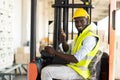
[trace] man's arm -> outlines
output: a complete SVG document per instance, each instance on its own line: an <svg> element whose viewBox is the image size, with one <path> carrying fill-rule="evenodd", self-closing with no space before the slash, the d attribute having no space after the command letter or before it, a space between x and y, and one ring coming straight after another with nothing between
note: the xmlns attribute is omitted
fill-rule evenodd
<svg viewBox="0 0 120 80"><path fill-rule="evenodd" d="M97 43L97 38L93 36L90 36L86 38L83 42L81 47L79 51L77 51L75 55L74 55L78 61L79 61L85 57L96 45Z"/></svg>
<svg viewBox="0 0 120 80"><path fill-rule="evenodd" d="M55 50L53 50L55 49L49 46L46 46L45 49L48 53L52 55L57 56L69 62L77 63L79 61L84 58L87 54L88 53L95 47L96 43L97 42L95 37L91 36L89 37L88 37L84 40L82 45L79 51L77 51L75 55L65 54L63 52L59 52Z"/></svg>
<svg viewBox="0 0 120 80"><path fill-rule="evenodd" d="M69 49L69 47L66 41L66 35L64 31L63 30L62 28L61 30L61 37L62 47L65 52L67 52Z"/></svg>
<svg viewBox="0 0 120 80"><path fill-rule="evenodd" d="M74 63L78 62L76 58L73 56L75 55L65 54L63 52L59 52L53 49L55 48L48 46L46 46L45 49L48 53L52 55L57 56L69 62L74 62Z"/></svg>

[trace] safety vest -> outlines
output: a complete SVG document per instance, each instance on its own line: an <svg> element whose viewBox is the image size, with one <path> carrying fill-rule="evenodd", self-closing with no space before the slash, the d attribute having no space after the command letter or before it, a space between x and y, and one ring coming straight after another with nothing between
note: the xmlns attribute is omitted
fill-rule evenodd
<svg viewBox="0 0 120 80"><path fill-rule="evenodd" d="M99 37L91 31L91 26L89 26L91 25L87 26L79 36L75 39L75 43L73 49L72 50L72 54L76 54L77 51L79 51L82 45L82 44L86 37L90 36L94 36L98 39L97 42L97 43L93 50L92 50L81 60L77 63L71 63L66 65L70 67L74 70L85 79L88 79L90 76L90 72L88 68L88 66L93 58L96 54L97 53L100 41L99 42Z"/></svg>

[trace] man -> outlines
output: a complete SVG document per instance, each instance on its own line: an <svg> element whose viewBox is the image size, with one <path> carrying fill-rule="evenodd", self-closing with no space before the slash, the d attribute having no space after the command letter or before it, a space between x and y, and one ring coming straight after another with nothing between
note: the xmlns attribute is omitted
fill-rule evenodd
<svg viewBox="0 0 120 80"><path fill-rule="evenodd" d="M61 31L62 47L64 51L64 52L59 52L55 50L51 47L50 46L46 46L45 49L48 53L54 56L60 57L60 58L65 60L69 62L69 64L65 65L50 65L43 68L41 74L41 79L44 80L51 80L55 78L56 79L64 79L69 80L71 79L76 80L80 80L89 79L90 75L90 70L89 72L88 66L91 61L96 54L98 50L99 44L99 37L95 34L93 32L90 23L89 25L90 17L86 11L86 10L82 8L78 8L75 12L73 18L75 22L75 25L78 31L78 35L77 36L72 43L72 46L67 44L66 39L66 35L63 30ZM70 54L65 54L63 53L66 52Z"/></svg>

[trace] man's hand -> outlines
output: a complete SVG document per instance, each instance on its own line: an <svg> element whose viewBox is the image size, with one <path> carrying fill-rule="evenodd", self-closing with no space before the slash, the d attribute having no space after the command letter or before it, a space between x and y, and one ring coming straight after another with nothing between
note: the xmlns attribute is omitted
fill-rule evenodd
<svg viewBox="0 0 120 80"><path fill-rule="evenodd" d="M46 52L52 55L55 55L56 52L54 48L50 46L46 46L45 49Z"/></svg>
<svg viewBox="0 0 120 80"><path fill-rule="evenodd" d="M66 35L63 29L61 29L61 42L65 42L66 40Z"/></svg>

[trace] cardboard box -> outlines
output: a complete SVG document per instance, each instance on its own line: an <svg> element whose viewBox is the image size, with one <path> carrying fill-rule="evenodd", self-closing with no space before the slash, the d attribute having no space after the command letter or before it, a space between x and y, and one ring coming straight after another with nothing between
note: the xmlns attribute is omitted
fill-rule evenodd
<svg viewBox="0 0 120 80"><path fill-rule="evenodd" d="M30 61L30 47L24 46L25 47L21 47L17 48L17 50L15 54L15 63L20 64L28 64ZM39 46L37 46L36 49L36 57L40 57Z"/></svg>
<svg viewBox="0 0 120 80"><path fill-rule="evenodd" d="M26 46L25 47L21 47L17 48L17 53L21 53L20 54L22 53L27 54L25 53L30 53L30 47Z"/></svg>
<svg viewBox="0 0 120 80"><path fill-rule="evenodd" d="M16 53L15 56L15 63L18 64L28 64L30 61L30 54L26 54Z"/></svg>

